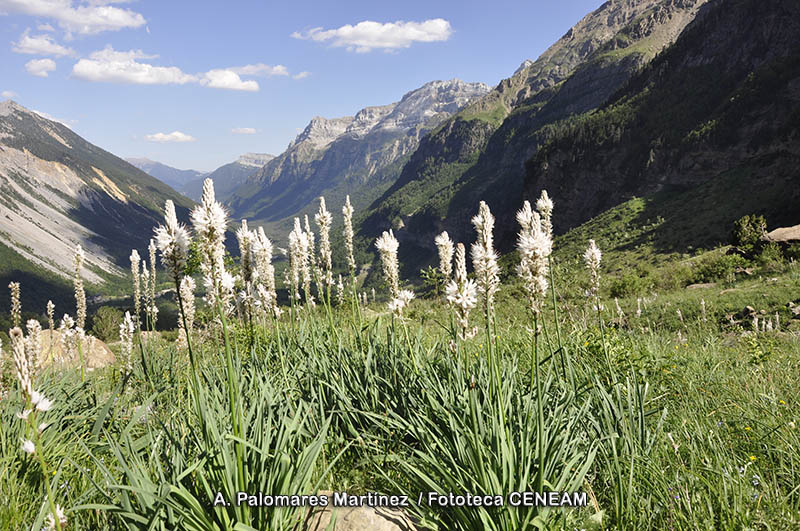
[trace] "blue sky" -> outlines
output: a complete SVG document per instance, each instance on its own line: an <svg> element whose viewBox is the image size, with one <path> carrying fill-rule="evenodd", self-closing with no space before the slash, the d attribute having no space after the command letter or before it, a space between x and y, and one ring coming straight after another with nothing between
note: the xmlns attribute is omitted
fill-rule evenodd
<svg viewBox="0 0 800 531"><path fill-rule="evenodd" d="M122 157L143 156L183 169L211 170L247 152L280 153L313 116L337 117L351 115L364 106L389 104L430 80L457 78L494 85L511 74L525 58L534 59L587 13L602 5L602 0L516 1L475 2L467 1L249 1L209 2L198 1L0 0L0 92L25 106L65 122L87 140Z"/></svg>

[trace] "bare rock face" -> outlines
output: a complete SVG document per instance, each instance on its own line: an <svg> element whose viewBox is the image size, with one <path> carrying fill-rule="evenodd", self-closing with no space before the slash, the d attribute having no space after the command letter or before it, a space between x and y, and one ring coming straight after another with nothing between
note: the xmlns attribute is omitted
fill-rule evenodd
<svg viewBox="0 0 800 531"><path fill-rule="evenodd" d="M274 158L274 155L269 154L265 153L245 153L238 158L236 162L237 163L243 166L258 168L262 167L265 164L270 160Z"/></svg>
<svg viewBox="0 0 800 531"><path fill-rule="evenodd" d="M59 360L64 366L74 368L80 367L80 358L76 352L71 358L65 358L61 340L61 333L58 331L53 331L51 336L51 330L43 330L41 334L43 362L42 366L48 366ZM104 342L94 337L87 336L83 344L83 352L85 367L89 369L101 368L113 364L116 358L114 354Z"/></svg>
<svg viewBox="0 0 800 531"><path fill-rule="evenodd" d="M293 142L289 145L289 149L302 143L310 145L317 149L323 148L344 133L354 120L351 116L338 118L330 119L318 116L312 119L303 132L298 135Z"/></svg>

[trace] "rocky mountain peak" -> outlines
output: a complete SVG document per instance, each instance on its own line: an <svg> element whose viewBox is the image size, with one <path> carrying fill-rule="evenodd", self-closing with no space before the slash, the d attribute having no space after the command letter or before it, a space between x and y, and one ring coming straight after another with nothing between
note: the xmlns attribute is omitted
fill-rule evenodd
<svg viewBox="0 0 800 531"><path fill-rule="evenodd" d="M517 76L518 75L524 70L530 66L534 64L534 61L530 59L525 59L515 71L513 75L513 76Z"/></svg>
<svg viewBox="0 0 800 531"><path fill-rule="evenodd" d="M363 136L371 131L374 127L391 113L396 107L398 103L393 103L385 106L373 106L362 109L357 113L354 120L347 129L346 134L351 137L358 138Z"/></svg>
<svg viewBox="0 0 800 531"><path fill-rule="evenodd" d="M317 149L323 148L344 133L349 125L353 122L354 117L348 116L339 118L329 119L319 116L315 116L302 132L289 144L289 149L302 143L308 144Z"/></svg>
<svg viewBox="0 0 800 531"><path fill-rule="evenodd" d="M409 129L423 124L432 117L441 113L454 114L472 100L487 94L492 89L487 85L479 82L469 83L456 79L443 81L439 80L430 82L417 89L405 94L391 114L385 121L384 127L394 127L402 129Z"/></svg>
<svg viewBox="0 0 800 531"><path fill-rule="evenodd" d="M0 102L0 116L7 116L15 112L25 113L28 114L33 114L29 110L10 99Z"/></svg>
<svg viewBox="0 0 800 531"><path fill-rule="evenodd" d="M456 112L470 101L486 94L492 89L483 83L469 83L456 79L444 81L433 81L405 94L399 102L381 106L371 106L361 109L352 117L329 119L318 116L312 119L303 132L290 144L289 149L302 143L318 149L324 148L339 137L359 139L373 132L382 131L407 131L426 124L430 119L438 115L450 115Z"/></svg>

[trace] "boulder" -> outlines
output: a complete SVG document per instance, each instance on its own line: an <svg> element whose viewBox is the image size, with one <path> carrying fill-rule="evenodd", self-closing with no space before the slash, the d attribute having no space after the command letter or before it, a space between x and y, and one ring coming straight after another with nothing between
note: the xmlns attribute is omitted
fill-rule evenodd
<svg viewBox="0 0 800 531"><path fill-rule="evenodd" d="M787 244L800 242L800 225L794 225L796 226L778 228L770 232L763 236L763 239L768 242L782 243Z"/></svg>
<svg viewBox="0 0 800 531"><path fill-rule="evenodd" d="M87 336L84 341L83 346L83 353L86 367L92 369L104 367L115 363L115 355L103 341L93 337ZM42 352L42 365L47 366L51 365L54 359L59 359L64 357L61 339L61 333L57 330L52 332L52 337L50 330L43 330L41 334ZM64 366L76 367L80 367L80 359L77 351L72 358L63 360Z"/></svg>
<svg viewBox="0 0 800 531"><path fill-rule="evenodd" d="M697 283L686 286L686 289L690 290L711 288L717 285L713 282L708 282L706 283Z"/></svg>
<svg viewBox="0 0 800 531"><path fill-rule="evenodd" d="M370 507L366 506L354 507L329 507L314 509L307 514L303 529L310 531L323 531L329 529L334 529L338 531L414 531L418 529L408 515L399 509L384 507ZM332 500L332 492L322 492L319 494L327 494Z"/></svg>

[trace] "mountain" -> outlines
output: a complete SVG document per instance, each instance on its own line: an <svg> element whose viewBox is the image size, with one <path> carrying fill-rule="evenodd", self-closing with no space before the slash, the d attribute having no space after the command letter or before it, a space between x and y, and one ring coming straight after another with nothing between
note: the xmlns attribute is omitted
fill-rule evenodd
<svg viewBox="0 0 800 531"><path fill-rule="evenodd" d="M502 81L484 97L470 104L423 139L402 170L399 178L366 212L358 233L363 240L370 240L389 227L397 229L398 238L403 239L409 271L415 271L434 255L433 236L444 229L460 241L471 241L474 237L470 222L480 200L486 200L498 219L498 243L503 250L511 249L516 231L514 213L521 203L526 175L526 163L554 132L554 125L572 116L592 111L602 105L660 52L674 41L703 8L706 0L612 0L587 15L535 61L525 61L511 77Z"/></svg>
<svg viewBox="0 0 800 531"><path fill-rule="evenodd" d="M174 168L153 160L145 158L126 158L125 160L141 170L167 184L174 189L180 191L190 182L203 178L207 173L193 170L183 170Z"/></svg>
<svg viewBox="0 0 800 531"><path fill-rule="evenodd" d="M144 251L156 225L163 221L163 206L166 199L174 200L179 218L186 220L192 202L161 182L114 155L88 142L60 123L49 120L7 99L0 104L0 233L0 285L5 286L12 280L22 281L24 308L41 312L47 299L63 297L67 278L72 277L74 248L80 243L85 250L87 261L82 273L85 280L98 286L126 274L132 247ZM0 297L0 311L8 307L8 297Z"/></svg>
<svg viewBox="0 0 800 531"><path fill-rule="evenodd" d="M204 178L210 178L214 181L216 196L221 202L229 198L234 191L246 181L248 177L254 174L268 162L273 159L275 155L259 153L247 153L240 156L236 161L223 165L212 172L190 181L177 189L195 201L199 201L202 194L202 189Z"/></svg>
<svg viewBox="0 0 800 531"><path fill-rule="evenodd" d="M800 164L800 5L794 0L719 0L710 2L707 9L681 35L675 44L655 59L600 108L562 122L548 140L527 163L523 198L533 198L544 187L554 196L558 206L557 227L561 232L635 197L647 198L633 219L637 224L650 227L627 246L654 245L659 252L683 252L691 246L707 246L726 241L734 220L751 213L763 214L772 228L800 223L798 175Z"/></svg>
<svg viewBox="0 0 800 531"><path fill-rule="evenodd" d="M352 193L356 206L368 204L396 179L404 161L417 147L423 136L477 97L482 97L490 88L482 83L468 83L455 79L448 81L434 81L404 95L400 101L388 105L363 108L353 116L331 119L315 117L282 154L269 161L229 198L228 203L235 217L277 222L299 213L304 209L315 208L317 197L324 194L331 204L342 203L346 193Z"/></svg>

